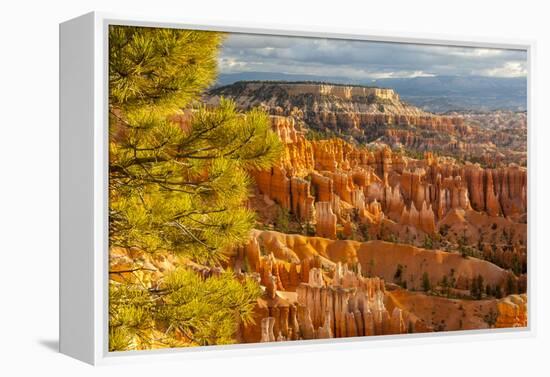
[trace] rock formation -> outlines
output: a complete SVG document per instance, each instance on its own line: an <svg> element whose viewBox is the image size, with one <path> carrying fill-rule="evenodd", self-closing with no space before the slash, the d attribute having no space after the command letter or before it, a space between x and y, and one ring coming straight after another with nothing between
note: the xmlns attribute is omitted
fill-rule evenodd
<svg viewBox="0 0 550 377"><path fill-rule="evenodd" d="M278 164L268 171L250 171L255 184L248 207L257 211L261 229L278 229L273 214L283 208L288 214L289 227L283 232L304 234L308 236L255 230L249 244L235 249L231 264L237 273L257 274L265 292L256 309L256 327L242 329L243 338L248 342L343 337L493 327L492 313L496 312L496 327L526 326L526 294L497 298L510 293L510 284L519 292L526 291L527 251L527 176L524 146L514 134L493 118L476 115L474 119L495 128L493 133L466 121L472 116L460 114L445 116L430 114L402 102L393 90L315 83L256 83L241 83L214 89L204 98L214 105L221 95L233 98L241 110L259 106L269 113L272 126L284 145L284 152ZM478 308L472 297L472 283L483 280L482 302ZM448 319L438 312L432 316L432 305L443 313L452 313ZM469 314L466 320L458 310L458 306ZM478 309L483 316L473 316ZM431 296L432 289L439 297Z"/></svg>
<svg viewBox="0 0 550 377"><path fill-rule="evenodd" d="M304 131L298 130L296 121L292 117L272 116L272 125L285 144L285 153L280 163L268 171L251 171L259 194L264 196L267 204L273 201L290 213L291 218L308 225L317 235L334 239L340 234L345 237L367 237L362 227L369 228L369 237L387 238L390 233L421 246L426 236L435 237L440 229L450 226L449 242L457 243L464 234L469 242L480 244L489 240L509 238L509 229L518 228L512 224L525 222L527 207L527 181L525 169L514 165L495 169L483 168L476 164L461 165L453 159L443 157L437 158L431 153L426 153L423 159L415 160L393 152L384 146L371 150L358 147L341 139L332 139L315 141L307 140ZM489 255L494 255L501 266L510 268L517 258L523 266L525 258L526 232L513 242L514 262L511 255L502 256L493 250ZM507 223L500 227L496 218L505 218Z"/></svg>
<svg viewBox="0 0 550 377"><path fill-rule="evenodd" d="M511 295L499 301L497 304L498 315L495 327L499 328L520 327L527 327L527 296L523 294L521 295Z"/></svg>
<svg viewBox="0 0 550 377"><path fill-rule="evenodd" d="M332 206L330 202L318 202L315 204L316 216L316 233L318 236L332 238L332 239L336 238L336 229L337 217L332 210Z"/></svg>
<svg viewBox="0 0 550 377"><path fill-rule="evenodd" d="M180 265L192 269L203 279L230 271L239 282L248 277L259 284L261 293L253 309L253 320L236 325L235 341L248 343L368 336L491 328L525 327L528 323L527 300L527 213L526 114L432 114L403 102L393 89L319 83L242 82L210 90L204 97L206 105L216 105L222 96L232 98L240 109L259 107L268 112L271 125L284 147L280 160L269 170L248 170L252 182L246 207L256 213L256 229L251 232L248 242L222 251L225 258L221 266L210 268L164 251L149 255L134 249L110 248L110 280L117 283L159 280ZM186 130L191 126L192 109L170 119Z"/></svg>
<svg viewBox="0 0 550 377"><path fill-rule="evenodd" d="M364 126L371 126L393 124L426 128L447 130L462 126L463 118L438 116L425 112L400 100L399 95L391 89L333 84L315 83L267 82L238 82L231 85L213 89L205 98L206 103L217 103L221 96L232 98L240 108L249 108L261 106L271 114L288 116L298 113L309 126L326 127L333 130L339 129L361 133Z"/></svg>

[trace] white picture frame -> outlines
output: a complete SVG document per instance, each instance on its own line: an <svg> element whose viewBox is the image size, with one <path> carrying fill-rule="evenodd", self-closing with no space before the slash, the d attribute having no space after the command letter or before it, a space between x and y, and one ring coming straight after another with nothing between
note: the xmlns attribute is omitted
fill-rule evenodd
<svg viewBox="0 0 550 377"><path fill-rule="evenodd" d="M536 246L533 234L536 205L533 188L536 184L534 140L535 131L533 102L534 66L535 41L455 37L410 33L391 33L361 30L304 28L298 26L243 24L199 20L139 17L92 12L60 24L60 352L91 364L105 364L165 359L200 358L299 352L389 346L402 343L426 343L531 337L536 334L535 285ZM526 328L515 328L384 336L253 344L243 344L148 351L108 352L108 205L107 201L108 167L108 74L108 26L112 24L296 36L461 46L521 49L527 51L528 81L528 262L529 322Z"/></svg>

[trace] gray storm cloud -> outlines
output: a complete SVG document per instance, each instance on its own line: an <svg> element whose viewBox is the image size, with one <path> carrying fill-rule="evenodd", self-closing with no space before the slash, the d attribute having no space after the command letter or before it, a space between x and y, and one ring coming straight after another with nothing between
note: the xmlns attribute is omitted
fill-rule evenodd
<svg viewBox="0 0 550 377"><path fill-rule="evenodd" d="M257 35L247 34L230 34L225 41L219 60L221 73L256 72L264 72L320 75L346 77L357 79L374 79L392 77L410 77L447 75L468 76L517 77L527 76L526 51L517 50L489 49L379 42Z"/></svg>

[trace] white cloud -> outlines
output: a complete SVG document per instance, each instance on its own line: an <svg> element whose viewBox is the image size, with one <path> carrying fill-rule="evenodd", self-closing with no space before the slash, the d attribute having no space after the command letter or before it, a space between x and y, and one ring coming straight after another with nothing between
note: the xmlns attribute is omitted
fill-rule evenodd
<svg viewBox="0 0 550 377"><path fill-rule="evenodd" d="M436 75L419 70L415 71L406 71L392 72L381 74L380 77L375 77L378 78L405 78L426 77L432 77L436 76Z"/></svg>
<svg viewBox="0 0 550 377"><path fill-rule="evenodd" d="M522 61L510 61L499 67L487 69L481 72L482 76L483 75L495 77L519 77L526 76L527 72L526 62Z"/></svg>
<svg viewBox="0 0 550 377"><path fill-rule="evenodd" d="M483 58L488 57L492 57L501 55L507 50L495 49L473 48L458 48L449 50L449 54L453 55L476 58L477 57Z"/></svg>
<svg viewBox="0 0 550 377"><path fill-rule="evenodd" d="M224 44L220 59L220 72L225 73L250 72L265 72L320 75L356 79L370 79L394 77L412 77L446 75L468 76L473 75L512 77L526 76L526 55L525 51L447 46L438 46L362 41L243 34L230 34Z"/></svg>
<svg viewBox="0 0 550 377"><path fill-rule="evenodd" d="M219 71L226 73L231 73L243 71L246 71L248 66L246 62L238 60L238 59L231 57L223 57L218 60Z"/></svg>

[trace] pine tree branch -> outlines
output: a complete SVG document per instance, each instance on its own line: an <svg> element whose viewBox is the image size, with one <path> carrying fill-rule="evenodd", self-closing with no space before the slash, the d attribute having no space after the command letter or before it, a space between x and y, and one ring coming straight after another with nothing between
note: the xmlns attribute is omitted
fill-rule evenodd
<svg viewBox="0 0 550 377"><path fill-rule="evenodd" d="M155 272L158 270L142 267L137 268L124 270L117 270L109 271L110 274L118 274L131 273L139 271L148 271Z"/></svg>
<svg viewBox="0 0 550 377"><path fill-rule="evenodd" d="M208 250L211 251L215 251L215 249L208 245L204 242L198 238L188 229L177 221L176 221L169 223L174 226L175 226L191 237L194 240L203 246Z"/></svg>

